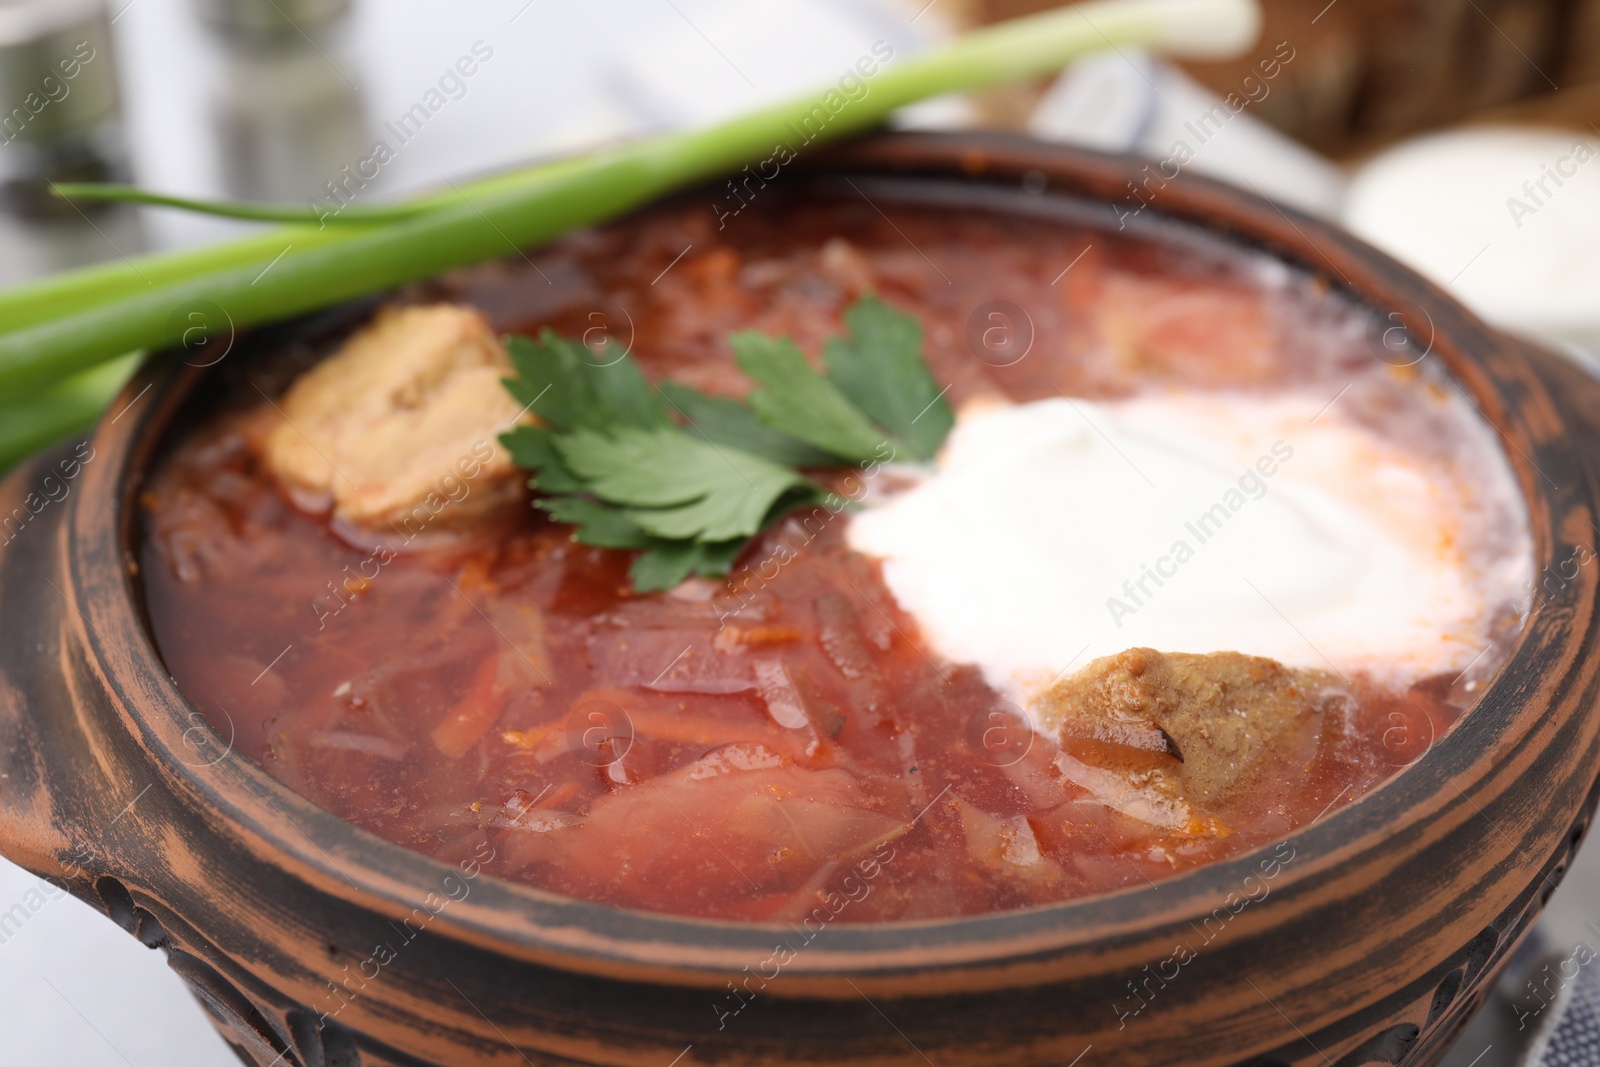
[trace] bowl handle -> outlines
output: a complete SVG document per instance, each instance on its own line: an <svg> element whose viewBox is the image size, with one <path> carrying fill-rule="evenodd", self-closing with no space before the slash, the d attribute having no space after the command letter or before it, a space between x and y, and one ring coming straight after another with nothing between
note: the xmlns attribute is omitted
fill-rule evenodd
<svg viewBox="0 0 1600 1067"><path fill-rule="evenodd" d="M102 776L74 710L72 677L77 645L71 634L71 607L63 595L61 530L68 510L66 503L78 463L70 444L24 461L0 482L0 617L6 620L0 631L0 854L39 875L83 893L93 882L88 870L100 850L91 841L75 842L71 831L73 799L92 789L91 781Z"/></svg>

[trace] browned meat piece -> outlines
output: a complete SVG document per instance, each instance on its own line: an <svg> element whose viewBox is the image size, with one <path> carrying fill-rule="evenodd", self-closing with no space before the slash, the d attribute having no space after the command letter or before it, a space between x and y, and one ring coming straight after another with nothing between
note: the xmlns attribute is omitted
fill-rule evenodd
<svg viewBox="0 0 1600 1067"><path fill-rule="evenodd" d="M1212 811L1264 775L1309 761L1320 732L1307 720L1320 720L1345 697L1346 689L1332 673L1287 668L1273 660L1231 652L1200 654L1163 653L1149 648L1136 648L1099 659L1045 692L1034 704L1042 720L1060 733L1064 747L1082 753L1085 760L1101 767L1116 765L1144 777L1166 795Z"/></svg>
<svg viewBox="0 0 1600 1067"><path fill-rule="evenodd" d="M266 465L302 505L314 510L332 509L336 517L364 526L405 523L421 506L442 523L479 512L515 492L516 472L496 437L517 422L520 406L500 384L511 368L505 350L480 313L468 307L440 305L384 309L336 353L297 379L278 406L282 421L267 434L262 448Z"/></svg>

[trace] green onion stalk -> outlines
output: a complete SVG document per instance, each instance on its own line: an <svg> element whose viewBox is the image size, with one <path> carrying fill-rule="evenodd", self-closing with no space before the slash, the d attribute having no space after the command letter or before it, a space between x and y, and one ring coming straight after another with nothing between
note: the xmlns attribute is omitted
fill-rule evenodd
<svg viewBox="0 0 1600 1067"><path fill-rule="evenodd" d="M120 390L135 368L139 354L131 353L108 361L46 387L30 397L26 403L0 409L0 472L4 472L21 459L56 441L85 431L92 426L109 400Z"/></svg>
<svg viewBox="0 0 1600 1067"><path fill-rule="evenodd" d="M121 185L55 184L57 194L72 200L120 201L157 206L180 207L193 212L237 218L298 223L219 245L151 255L58 274L0 293L0 336L126 295L145 293L168 283L254 262L263 266L288 247L298 252L350 236L349 230L374 222L410 216L444 203L487 194L515 184L525 184L534 172L554 173L557 167L580 166L585 160L581 157L542 167L524 169L456 186L451 192L419 198L390 210L349 208L320 220L307 207L216 203L166 196Z"/></svg>
<svg viewBox="0 0 1600 1067"><path fill-rule="evenodd" d="M1084 53L1122 44L1210 58L1238 53L1254 40L1260 18L1254 0L1100 0L997 24L916 56L891 60L867 80L867 94L850 101L826 89L701 129L658 136L576 158L484 179L373 216L354 212L343 225L291 225L216 247L153 256L56 276L0 294L0 398L25 397L126 353L170 346L182 335L185 307L216 305L236 329L300 314L546 242L568 231L614 218L671 192L709 180L771 155L777 146L842 138L876 127L897 108L940 94L984 89L1050 74ZM0 399L0 420L14 417Z"/></svg>

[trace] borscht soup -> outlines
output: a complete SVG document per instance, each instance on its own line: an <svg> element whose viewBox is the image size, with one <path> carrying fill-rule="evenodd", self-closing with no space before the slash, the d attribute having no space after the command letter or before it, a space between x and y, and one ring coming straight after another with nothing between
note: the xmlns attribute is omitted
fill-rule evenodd
<svg viewBox="0 0 1600 1067"><path fill-rule="evenodd" d="M1532 552L1521 494L1496 432L1426 344L1310 273L1169 221L1122 229L1091 207L1036 196L1033 210L949 208L873 191L771 190L729 219L687 199L399 293L354 324L219 364L140 491L140 578L159 653L186 696L231 747L330 812L406 848L558 894L657 913L759 922L928 920L1022 908L1140 886L1281 840L1414 764L1469 709L1530 611ZM1293 861L1281 844L1261 869Z"/></svg>

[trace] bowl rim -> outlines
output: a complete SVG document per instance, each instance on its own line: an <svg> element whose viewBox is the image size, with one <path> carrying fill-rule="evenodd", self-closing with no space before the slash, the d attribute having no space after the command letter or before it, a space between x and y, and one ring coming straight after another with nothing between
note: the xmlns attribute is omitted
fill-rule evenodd
<svg viewBox="0 0 1600 1067"><path fill-rule="evenodd" d="M1293 859L1272 887L1281 907L1301 907L1378 833L1385 843L1416 839L1421 812L1475 803L1462 787L1492 778L1492 752L1528 733L1537 717L1523 701L1531 668L1569 667L1577 655L1554 613L1534 613L1473 707L1421 757L1357 800L1275 842L1150 884L1024 909L929 921L835 924L785 968L799 977L777 993L803 994L842 976L898 977L928 988L1024 985L1065 957L1146 942L1154 931L1191 927L1258 870L1260 855L1287 840ZM168 673L147 627L128 551L137 539L136 492L171 422L204 371L149 359L107 410L126 413L153 391L134 418L102 420L90 442L115 463L88 465L69 509L67 595L87 623L83 638L105 682L122 725L151 756L168 788L312 886L391 918L400 918L463 875L457 868L356 827L295 792L230 747L221 759L201 767L185 759L186 738L200 719ZM1153 219L1201 227L1230 245L1263 252L1317 276L1414 331L1426 321L1431 344L1463 391L1500 435L1527 506L1536 574L1552 560L1562 492L1532 457L1570 451L1504 401L1511 394L1551 407L1548 391L1519 350L1428 281L1354 237L1288 208L1207 179L1184 175L1165 182ZM429 931L499 953L574 971L713 986L793 938L794 926L678 916L592 903L486 875L458 902L436 914ZM924 181L941 177L971 188L992 186L1014 199L1033 195L1023 185L1039 173L1058 194L1100 203L1150 169L1147 164L1009 134L888 134L812 157L805 170ZM119 649L106 635L139 635Z"/></svg>

